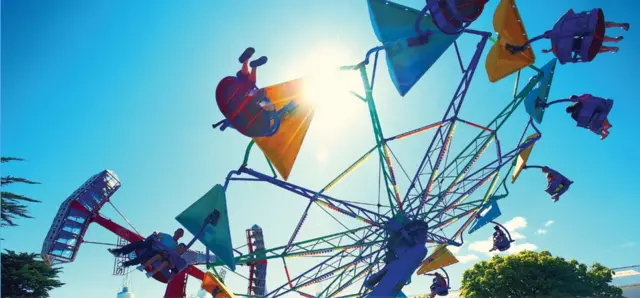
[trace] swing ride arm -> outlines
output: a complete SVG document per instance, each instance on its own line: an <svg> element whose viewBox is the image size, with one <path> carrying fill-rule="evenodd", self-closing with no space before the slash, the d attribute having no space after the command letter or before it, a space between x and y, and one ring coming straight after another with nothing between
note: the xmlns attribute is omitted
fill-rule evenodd
<svg viewBox="0 0 640 298"><path fill-rule="evenodd" d="M518 72L514 88L514 98L505 107L486 127L482 127L471 124L482 129L479 133L454 159L456 162L448 163L440 173L434 180L442 188L444 181L438 182L446 177L455 177L445 188L444 192L437 196L436 201L430 204L430 208L426 213L432 213L435 207L444 201L448 195L455 193L459 189L469 189L470 184L479 181L477 180L468 179L467 174L479 158L494 140L496 141L498 156L497 158L500 164L507 164L499 160L503 158L500 143L497 138L497 133L522 103L528 94L543 77L539 76L529 82L518 95L517 92L520 76L520 72ZM425 190L410 202L414 202L425 197ZM423 212L418 209L413 209L416 215ZM532 69L539 71L536 67ZM458 120L466 123L468 121ZM492 172L487 174L491 176Z"/></svg>
<svg viewBox="0 0 640 298"><path fill-rule="evenodd" d="M408 188L403 201L409 210L408 213L414 215L419 212L428 199L435 182L439 167L448 149L452 135L455 129L455 121L449 121L448 123L437 128L435 135L429 145L427 151L419 165L417 171ZM481 40L477 43L476 50L466 69L462 69L463 75L454 95L442 119L444 121L448 119L456 119L467 93L467 91L473 78L482 53L487 41L491 34L487 32L482 32L467 30L470 33L481 36ZM420 178L424 175L428 175L429 179L426 186L419 196L411 200L410 195L415 188L420 184ZM457 45L455 48L458 59L461 61L461 57ZM418 199L420 202L417 207L409 209Z"/></svg>
<svg viewBox="0 0 640 298"><path fill-rule="evenodd" d="M361 239L355 243L360 244L367 242L370 243L357 248L358 252L356 255L343 249L332 255L326 257L328 258L294 278L290 278L286 265L285 270L287 273L288 282L282 285L268 294L269 297L277 297L299 289L325 280L333 276L341 270L345 270L357 265L358 263L367 262L371 262L372 257L377 256L376 253L382 249L382 245L377 245L377 241L383 240L383 233L377 233L377 229L371 227ZM348 261L343 260L347 255L353 257ZM289 289L284 288L289 287Z"/></svg>
<svg viewBox="0 0 640 298"><path fill-rule="evenodd" d="M291 249L287 250L287 245L285 245L269 249L257 251L248 254L244 254L235 258L235 264L244 265L264 260L280 258L291 258L322 254L340 250L347 251L357 249L367 245L382 244L383 240L379 240L363 241L359 243L353 238L361 238L357 233L376 232L379 228L368 226L360 228L302 241L291 244ZM208 265L211 267L224 266L222 261L218 260ZM340 243L344 243L350 238L354 243L346 245Z"/></svg>
<svg viewBox="0 0 640 298"><path fill-rule="evenodd" d="M262 173L246 167L243 167L236 171L232 171L226 181L235 181L250 180L267 182L271 184L292 192L311 201L343 214L359 220L373 226L380 226L380 224L389 221L388 217L371 210L364 208L348 202L331 197L322 193L311 190L301 186L297 185L271 177ZM237 175L245 174L254 177L255 179L232 177L234 174Z"/></svg>

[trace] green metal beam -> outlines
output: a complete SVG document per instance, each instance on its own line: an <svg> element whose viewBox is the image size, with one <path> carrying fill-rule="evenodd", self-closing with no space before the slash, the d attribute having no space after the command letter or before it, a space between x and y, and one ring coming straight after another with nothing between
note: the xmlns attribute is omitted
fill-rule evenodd
<svg viewBox="0 0 640 298"><path fill-rule="evenodd" d="M385 180L385 187L393 218L397 211L404 213L400 202L395 190L397 186L396 182L392 176L391 164L385 152L385 148L386 144L381 125L373 97L373 91L370 84L368 75L365 64L360 64L359 69L365 92L365 98L368 105L371 122L379 155L379 162L382 167L382 173Z"/></svg>
<svg viewBox="0 0 640 298"><path fill-rule="evenodd" d="M277 247L265 250L239 256L235 258L236 265L237 264L243 265L262 260L287 257L292 257L304 254L314 253L329 250L347 248L353 246L359 246L380 243L383 241L381 240L366 242L360 244L340 245L333 245L328 242L327 239L334 239L352 234L356 232L370 227L367 226L356 229L315 238L294 243L290 246L300 249L304 251L296 251L284 253L287 247L287 245ZM218 261L208 264L208 267L221 266L225 264L219 259ZM329 243L321 248L314 248L321 242ZM314 249L309 249L304 246L305 244L312 247Z"/></svg>

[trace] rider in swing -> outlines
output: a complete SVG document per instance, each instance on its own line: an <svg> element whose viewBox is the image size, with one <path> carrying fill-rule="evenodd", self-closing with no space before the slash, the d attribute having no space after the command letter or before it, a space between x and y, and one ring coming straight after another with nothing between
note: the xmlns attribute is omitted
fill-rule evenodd
<svg viewBox="0 0 640 298"><path fill-rule="evenodd" d="M605 22L604 27L607 28L620 28L624 30L624 31L628 31L630 26L629 23ZM610 42L615 43L619 42L623 40L623 36L611 37L605 35L601 37L596 35L596 38L602 38L603 42ZM580 51L582 44L583 36L575 36L573 42L573 51ZM597 53L603 53L607 52L616 53L619 51L619 47L613 47L602 45ZM549 53L553 51L553 48L549 49L543 49L542 52L545 53ZM574 12L571 9L570 12Z"/></svg>
<svg viewBox="0 0 640 298"><path fill-rule="evenodd" d="M585 94L578 96L573 95L569 98L576 101L572 105L566 108L566 112L570 114L573 119L577 122L579 118L578 118L581 110L584 105L581 100L588 97L593 97L589 94ZM609 130L612 126L606 117L601 130L600 133L601 140L604 140L609 134Z"/></svg>
<svg viewBox="0 0 640 298"><path fill-rule="evenodd" d="M429 298L433 298L439 293L443 292L443 289L447 290L448 286L446 280L439 272L437 272L433 274L426 274L429 275L434 276L433 282L431 286L430 285L431 293L429 294Z"/></svg>
<svg viewBox="0 0 640 298"><path fill-rule="evenodd" d="M255 86L257 79L257 68L267 63L268 59L266 56L262 56L259 58L250 62L249 60L255 52L255 48L249 47L243 52L239 58L239 61L242 65L241 70L237 72L236 77L242 82L247 82ZM275 111L275 108L271 102L266 98L266 94L264 89L258 89L257 91L253 90L249 94L248 96L259 96L259 98L264 98L258 104L267 111ZM248 70L250 66L251 70Z"/></svg>
<svg viewBox="0 0 640 298"><path fill-rule="evenodd" d="M493 251L500 248L497 247L500 246L505 242L506 238L506 236L504 232L496 225L494 228L495 232L493 234L493 246L491 250L489 251Z"/></svg>

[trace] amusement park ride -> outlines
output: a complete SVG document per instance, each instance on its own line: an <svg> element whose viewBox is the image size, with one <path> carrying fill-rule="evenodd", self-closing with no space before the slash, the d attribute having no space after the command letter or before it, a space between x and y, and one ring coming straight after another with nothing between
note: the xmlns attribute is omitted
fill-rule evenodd
<svg viewBox="0 0 640 298"><path fill-rule="evenodd" d="M472 233L491 223L495 225L494 249L506 251L513 241L505 228L495 221L501 215L497 202L508 196L507 177L514 183L524 169L539 168L548 176L546 192L556 201L573 183L557 171L545 166L528 165L528 160L535 143L543 136L534 123L541 123L546 109L553 104L568 102L574 104L567 110L580 126L605 138L610 126L607 118L614 101L589 94L548 102L557 60L562 64L593 61L599 53L616 51L602 43L618 40L605 36L605 29L617 26L628 31L628 25L607 22L601 9L577 13L570 10L560 18L552 29L537 37L529 40L514 0L500 0L493 17L493 27L498 36L494 40L491 33L468 28L483 12L487 0L428 0L421 11L383 0L368 0L369 13L375 34L382 45L369 50L362 62L338 70L359 72L366 94L353 94L367 105L376 142L372 148L318 192L287 181L313 117L314 108L303 92L304 78L262 88L255 86L255 75L250 70L266 63L266 56L248 63L255 50L248 48L240 58L243 68L237 75L223 78L216 91L216 101L225 118L213 128L232 128L251 139L240 169L230 171L223 183L215 186L175 219L194 235L189 247L197 240L207 247L206 253L188 251L182 255L187 264L173 278L164 270L153 277L167 284L166 297L183 297L188 274L203 281L201 286L216 297L246 296L232 293L222 282L216 269L225 266L234 271L237 264L250 266L248 296L277 297L289 293L312 297L304 288L322 281L325 286L318 296L333 298L361 280L361 285L340 297L397 297L414 274L423 275L442 270L446 281L432 286L432 295L446 296L451 286L444 267L459 262L446 246L462 246L464 231ZM452 44L459 62L462 78L441 120L392 137L384 136L373 97L373 90L380 51L384 51L391 80L401 96L405 96L437 60ZM232 181L261 181L294 193L305 199L307 205L287 244L279 247L265 248L262 231L257 225L246 231L249 252L244 254L232 247L226 201L226 191ZM114 173L107 170L94 176L63 203L45 240L42 252L53 265L75 260L89 223L95 222L120 237L119 245L144 239L142 235L101 216L100 210L121 184ZM485 69L492 83L516 73L514 96L490 123L484 126L462 119L460 110L482 55L489 42L493 43L485 60ZM341 200L326 194L332 187L369 157L377 152L389 206L385 213L357 203ZM392 163L390 143L429 130L436 131L405 194L401 196ZM307 240L296 240L312 206L324 208L361 221L361 228ZM515 148L504 149L497 133L522 103L530 118ZM448 158L454 131L458 124L467 125L480 131L452 160ZM318 254L327 258L297 276L292 275L286 263L286 258ZM267 261L277 258L283 260L287 282L267 290L266 283ZM534 66L535 58L531 43L544 38L551 39L551 52L555 57L540 68ZM271 173L267 174L249 167L248 158L255 143L267 158ZM465 66L456 40L464 34L478 39L473 56ZM477 162L492 142L496 145L497 156L486 162ZM528 67L534 74L523 87L519 86L520 73ZM487 182L489 187L477 199L468 199ZM196 265L206 265L213 272L204 272ZM124 260L116 260L117 273L123 272L119 264ZM426 244L435 245L430 255Z"/></svg>

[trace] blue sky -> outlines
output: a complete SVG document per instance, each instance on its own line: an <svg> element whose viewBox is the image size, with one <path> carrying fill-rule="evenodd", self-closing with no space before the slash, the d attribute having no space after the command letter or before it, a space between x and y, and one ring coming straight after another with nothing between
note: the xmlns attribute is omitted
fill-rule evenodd
<svg viewBox="0 0 640 298"><path fill-rule="evenodd" d="M365 1L250 1L140 1L135 2L98 0L57 3L49 1L2 1L2 155L25 157L29 162L3 165L3 173L39 180L43 184L12 189L43 201L30 207L35 220L21 220L18 228L2 229L2 248L38 252L60 203L89 177L107 167L117 173L123 185L112 199L142 233L173 230L179 225L173 217L216 184L222 182L227 172L239 166L248 139L236 133L212 131L210 124L222 119L214 100L214 89L220 78L238 71L237 57L246 46L255 46L258 55L269 55L269 63L259 71L259 84L268 85L315 72L321 65L357 63L368 49L378 44L372 31ZM532 155L532 161L551 165L575 181L571 190L556 205L543 193L545 178L537 171L524 172L501 205L502 217L520 236L518 247L550 250L553 254L589 263L597 261L612 267L638 263L640 236L635 229L640 202L634 184L638 179L636 112L640 107L633 94L640 42L633 23L617 55L605 54L588 64L558 66L551 93L553 99L586 92L616 100L609 118L614 126L606 141L574 125L561 108L549 110L541 127L544 136ZM289 180L316 189L320 188L374 144L365 104L348 97L334 106L319 110ZM374 94L385 134L391 135L439 120L458 82L459 72L452 50L447 52L404 99L396 95L385 68L379 70ZM244 230L256 222L264 228L267 247L285 244L299 217L303 209L307 202L264 184L231 185L228 196L234 246L244 245ZM103 247L84 243L75 262L66 266L61 277L67 285L52 292L52 297L68 297L90 292L92 297L114 297L123 278L111 276L113 260ZM569 8L580 11L602 5L608 20L633 22L639 4L580 0L555 1L544 0L517 2L530 37L546 30ZM465 119L485 124L509 101L514 77L490 84L481 63L461 113ZM372 159L335 189L336 195L374 201L364 188L377 180L376 159ZM490 257L479 251L490 232L486 229L465 237L466 244L456 253L467 262L451 266L452 286L458 288L462 272L476 260ZM306 238L338 231L339 226L315 209L301 232ZM427 135L397 146L412 174L426 147ZM160 297L165 287L134 272L131 289L140 297ZM503 143L514 144L527 118L521 107L505 129ZM97 226L91 226L85 240L114 243L117 238ZM270 262L268 287L284 283L281 261ZM473 28L490 31L493 11L498 1L492 1ZM408 294L427 292L430 279L422 277L406 288ZM534 44L539 67L552 58L538 51L548 47L548 40ZM246 290L246 281L229 273L229 286L239 292ZM472 56L474 39L464 37L459 41L465 57ZM453 143L468 141L471 134L460 128ZM266 170L259 154L252 155L252 167ZM188 292L196 293L200 283L190 278ZM424 1L397 1L410 7L420 7ZM308 259L289 266L298 270L308 265ZM117 220L115 212L106 207L103 214Z"/></svg>

